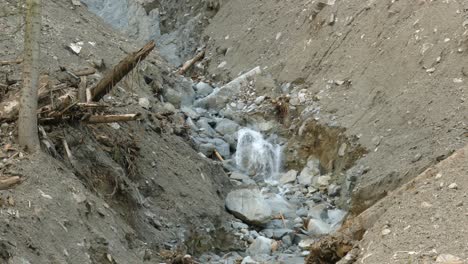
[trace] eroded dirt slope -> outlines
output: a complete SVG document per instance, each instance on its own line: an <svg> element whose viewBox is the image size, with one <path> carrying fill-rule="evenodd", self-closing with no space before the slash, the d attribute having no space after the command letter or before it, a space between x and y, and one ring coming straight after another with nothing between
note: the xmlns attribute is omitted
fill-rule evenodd
<svg viewBox="0 0 468 264"><path fill-rule="evenodd" d="M386 198L381 202L386 205L384 210L375 224L364 236L360 244L362 251L357 263L434 263L435 259L439 263L466 263L468 259L466 244L467 230L467 199L466 195L468 170L468 145L436 166L430 168L420 175L412 182L399 191Z"/></svg>
<svg viewBox="0 0 468 264"><path fill-rule="evenodd" d="M215 231L228 215L224 209L224 196L231 186L221 167L198 155L186 141L183 126L156 98L162 86L172 88L188 84L179 76L171 75L172 68L160 59L158 52L154 52L117 86L104 100L113 113L142 113L142 121L109 125L84 125L73 122L56 125L43 125L46 136L41 132L41 139L53 144L51 153L32 156L20 154L16 142L16 125L12 123L1 123L1 175L20 175L26 181L14 189L0 192L2 230L0 262L9 261L16 263L140 263L144 260L155 262L165 261L159 253L164 249L194 252L220 247ZM106 25L83 6L76 7L69 1L43 1L43 26L41 42L41 75L48 76L50 88L60 85L69 89L77 88L79 82L69 73L85 68L96 68L96 74L88 76L88 85L92 85L127 54L139 49L143 44L130 41ZM0 1L1 12L0 21L0 58L5 61L20 58L22 50L21 15L17 1ZM0 67L2 88L0 100L9 100L21 87L21 65L6 65ZM188 248L183 244L193 238L204 248ZM73 159L68 158L62 140L68 141ZM82 47L78 54L69 49L70 42ZM144 104L138 104L143 97Z"/></svg>
<svg viewBox="0 0 468 264"><path fill-rule="evenodd" d="M208 53L210 57L208 72L217 74L217 78L233 77L258 65L268 71L278 84L292 83L289 91L293 94L301 93L310 95L298 109L317 104L315 118L324 124L346 128L346 134L360 137L359 142L370 152L357 163L368 172L358 176L358 183L353 193L352 208L355 213L359 213L390 191L418 174L430 165L439 161L455 150L463 146L466 141L467 107L467 50L466 5L461 1L330 1L322 6L316 1L253 1L231 0L223 6L204 33L211 37Z"/></svg>

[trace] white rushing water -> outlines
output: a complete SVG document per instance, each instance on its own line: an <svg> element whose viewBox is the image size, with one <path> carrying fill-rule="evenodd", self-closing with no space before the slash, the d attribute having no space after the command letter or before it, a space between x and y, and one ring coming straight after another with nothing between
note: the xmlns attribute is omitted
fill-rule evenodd
<svg viewBox="0 0 468 264"><path fill-rule="evenodd" d="M276 181L281 169L281 154L282 150L280 145L271 143L264 139L262 134L249 128L244 128L238 131L238 138L237 149L235 157L237 167L252 175L253 174L261 176L267 182L272 182Z"/></svg>

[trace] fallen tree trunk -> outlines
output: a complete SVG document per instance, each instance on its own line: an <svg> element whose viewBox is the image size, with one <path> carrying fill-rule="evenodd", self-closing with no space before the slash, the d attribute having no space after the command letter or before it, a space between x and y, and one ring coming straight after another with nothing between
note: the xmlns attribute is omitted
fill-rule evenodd
<svg viewBox="0 0 468 264"><path fill-rule="evenodd" d="M7 190L12 188L16 185L20 183L21 183L21 178L17 176L13 176L5 179L1 179L0 182L0 190Z"/></svg>
<svg viewBox="0 0 468 264"><path fill-rule="evenodd" d="M138 120L142 114L138 113L136 114L132 114L112 115L93 115L88 117L84 120L81 120L84 122L89 124L104 123L125 122Z"/></svg>
<svg viewBox="0 0 468 264"><path fill-rule="evenodd" d="M197 53L195 57L189 60L183 64L183 66L179 69L178 73L182 75L189 69L197 62L203 59L205 55L205 51L203 50L198 53Z"/></svg>
<svg viewBox="0 0 468 264"><path fill-rule="evenodd" d="M124 77L141 61L145 59L150 52L154 49L155 45L154 41L149 41L143 48L136 52L130 54L117 65L108 73L92 88L91 92L93 101L97 101L101 99L104 95L111 91L114 86Z"/></svg>

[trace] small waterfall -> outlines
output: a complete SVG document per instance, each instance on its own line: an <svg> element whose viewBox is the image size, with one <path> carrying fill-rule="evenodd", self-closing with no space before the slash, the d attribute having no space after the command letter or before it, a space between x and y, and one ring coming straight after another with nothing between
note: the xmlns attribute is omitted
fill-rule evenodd
<svg viewBox="0 0 468 264"><path fill-rule="evenodd" d="M262 134L256 131L246 128L244 128L238 131L238 138L237 149L235 157L237 167L247 172L252 175L262 176L265 181L276 181L281 167L281 146L269 142L263 138Z"/></svg>

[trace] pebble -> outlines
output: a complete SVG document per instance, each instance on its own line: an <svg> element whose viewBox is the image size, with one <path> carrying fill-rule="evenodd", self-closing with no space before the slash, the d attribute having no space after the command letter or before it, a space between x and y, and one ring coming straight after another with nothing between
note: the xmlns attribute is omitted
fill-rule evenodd
<svg viewBox="0 0 468 264"><path fill-rule="evenodd" d="M391 230L389 229L383 229L381 233L382 233L383 236L385 236L391 233Z"/></svg>
<svg viewBox="0 0 468 264"><path fill-rule="evenodd" d="M420 160L422 157L423 156L419 153L418 153L413 157L412 162L416 162Z"/></svg>
<svg viewBox="0 0 468 264"><path fill-rule="evenodd" d="M431 208L432 206L433 205L427 202L422 202L421 205L422 208Z"/></svg>
<svg viewBox="0 0 468 264"><path fill-rule="evenodd" d="M436 263L449 264L462 264L465 262L460 258L450 254L441 254L437 257L436 262Z"/></svg>
<svg viewBox="0 0 468 264"><path fill-rule="evenodd" d="M139 98L138 104L143 108L146 109L150 109L150 102L148 98L142 97L144 98Z"/></svg>
<svg viewBox="0 0 468 264"><path fill-rule="evenodd" d="M458 189L458 185L456 183L452 183L447 187L450 189Z"/></svg>

